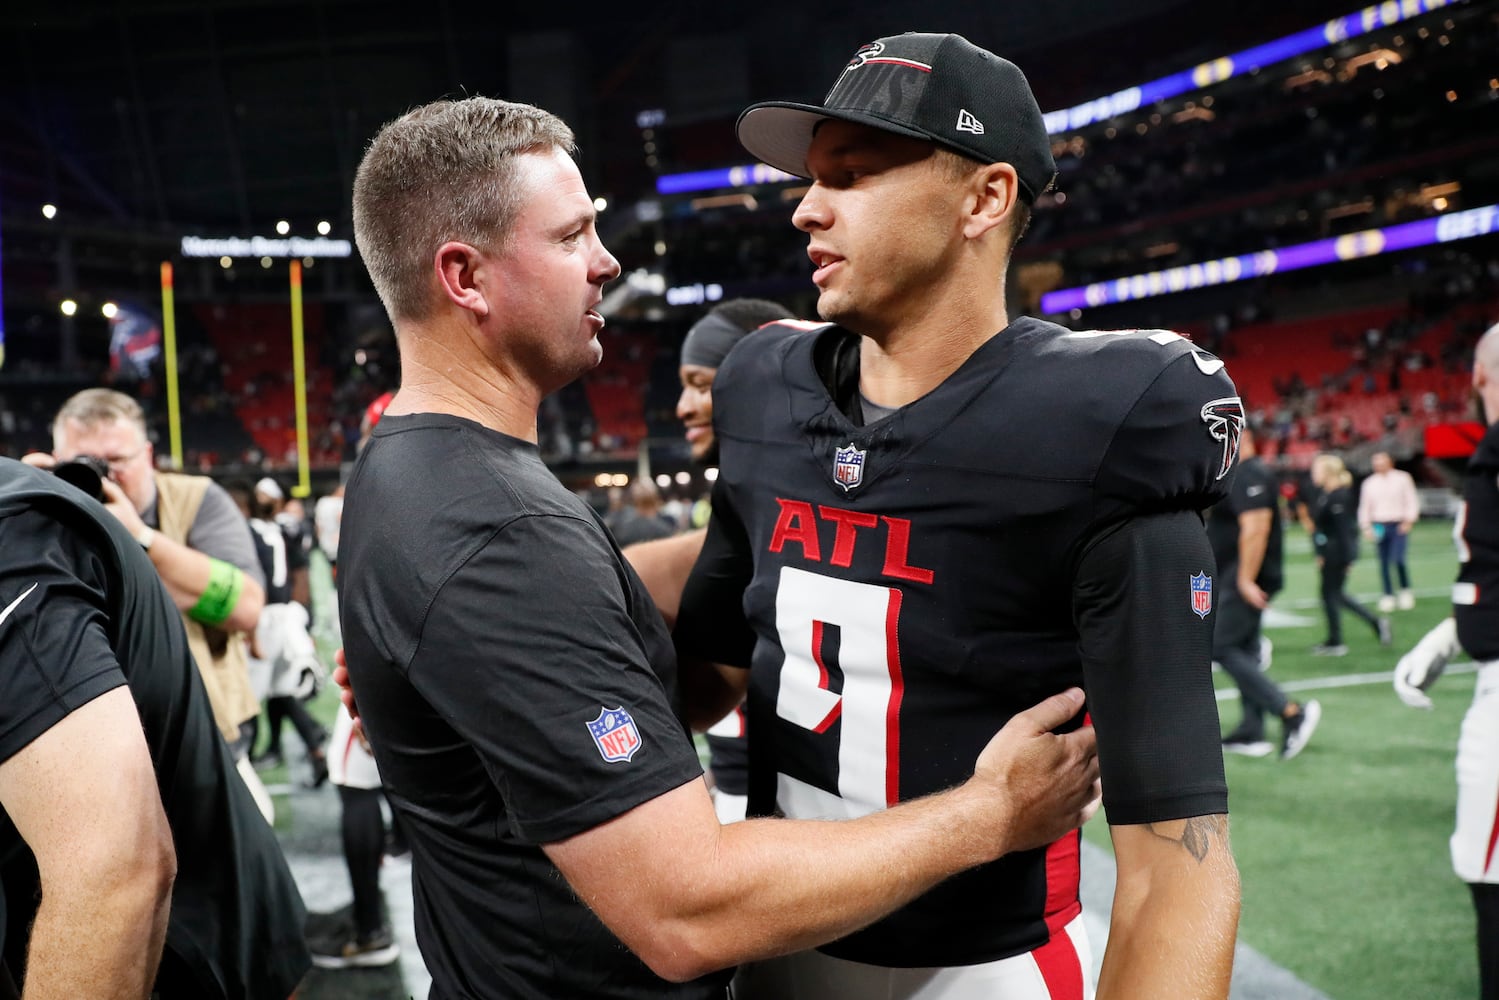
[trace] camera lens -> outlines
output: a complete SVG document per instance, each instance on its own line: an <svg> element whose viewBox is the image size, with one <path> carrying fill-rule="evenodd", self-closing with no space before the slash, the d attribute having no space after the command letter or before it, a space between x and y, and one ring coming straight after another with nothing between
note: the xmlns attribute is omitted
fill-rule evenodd
<svg viewBox="0 0 1499 1000"><path fill-rule="evenodd" d="M54 474L59 478L99 501L105 500L102 482L108 475L109 470L108 463L98 457L87 455L80 455L71 460L57 464L53 469Z"/></svg>

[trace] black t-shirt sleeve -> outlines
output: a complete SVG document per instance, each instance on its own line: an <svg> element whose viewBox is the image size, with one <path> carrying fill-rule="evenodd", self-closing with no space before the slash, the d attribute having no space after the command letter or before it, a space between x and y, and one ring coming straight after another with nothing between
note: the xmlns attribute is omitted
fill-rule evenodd
<svg viewBox="0 0 1499 1000"><path fill-rule="evenodd" d="M1072 594L1089 707L1098 738L1104 804L1111 825L1128 825L1227 812L1227 798L1217 709L1211 677L1211 648L1215 611L1203 615L1192 594L1204 575L1216 589L1216 569L1199 515L1185 511L1131 518L1093 542L1081 559Z"/></svg>
<svg viewBox="0 0 1499 1000"><path fill-rule="evenodd" d="M81 543L54 520L33 510L0 519L0 664L0 763L10 758L73 711L126 681L105 632L108 619L102 571L81 548Z"/></svg>
<svg viewBox="0 0 1499 1000"><path fill-rule="evenodd" d="M714 488L712 514L708 524L703 547L685 586L673 635L681 655L742 668L750 667L756 636L744 615L743 595L753 579L753 557L747 533L737 512L733 507L722 478Z"/></svg>
<svg viewBox="0 0 1499 1000"><path fill-rule="evenodd" d="M1252 462L1239 467L1233 476L1230 493L1230 501L1235 515L1261 509L1276 510L1279 500L1278 483L1273 474L1262 463Z"/></svg>
<svg viewBox="0 0 1499 1000"><path fill-rule="evenodd" d="M630 615L629 576L596 525L575 517L536 515L515 518L452 575L435 597L408 673L409 681L476 751L504 802L513 833L527 843L552 843L592 828L701 775L702 767L648 658L640 628Z"/></svg>

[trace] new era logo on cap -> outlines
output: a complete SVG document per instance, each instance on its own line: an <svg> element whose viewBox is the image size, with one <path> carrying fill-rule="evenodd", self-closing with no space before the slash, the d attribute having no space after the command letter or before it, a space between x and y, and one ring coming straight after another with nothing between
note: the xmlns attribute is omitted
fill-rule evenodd
<svg viewBox="0 0 1499 1000"><path fill-rule="evenodd" d="M1044 119L1021 70L1013 64L955 34L910 33L878 39L859 48L842 69L821 105L780 102L759 103L744 111L736 126L738 137L747 150L770 166L802 177L809 176L805 156L819 124L831 118L938 144L982 164L1009 163L1016 169L1023 200L1031 203L1051 185L1056 171Z"/></svg>

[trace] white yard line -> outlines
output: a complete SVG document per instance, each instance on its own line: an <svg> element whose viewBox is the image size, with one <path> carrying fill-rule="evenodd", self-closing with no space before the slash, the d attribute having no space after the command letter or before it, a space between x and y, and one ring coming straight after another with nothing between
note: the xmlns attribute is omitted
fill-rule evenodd
<svg viewBox="0 0 1499 1000"><path fill-rule="evenodd" d="M1376 672L1312 678L1279 683L1283 691L1313 691L1382 683L1391 684L1393 679L1393 671ZM1473 661L1448 665L1443 675L1470 674L1476 672L1477 666ZM1237 700L1241 695L1236 687L1220 689L1215 693L1218 701Z"/></svg>

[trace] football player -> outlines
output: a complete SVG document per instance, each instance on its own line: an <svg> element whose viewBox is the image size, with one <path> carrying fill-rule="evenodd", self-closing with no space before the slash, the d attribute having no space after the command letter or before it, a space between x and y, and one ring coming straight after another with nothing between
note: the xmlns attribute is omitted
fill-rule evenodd
<svg viewBox="0 0 1499 1000"><path fill-rule="evenodd" d="M1461 650L1479 662L1479 672L1474 698L1462 725L1457 758L1458 794L1456 828L1450 842L1454 871L1469 885L1476 910L1482 1000L1499 1000L1499 862L1496 858L1496 833L1499 828L1499 647L1499 328L1496 324L1480 338L1475 352L1473 381L1488 429L1469 463L1464 485L1464 499L1454 533L1461 565L1453 593L1453 617L1444 620L1398 662L1394 679L1395 691L1411 706L1430 709L1433 703L1424 692L1438 679L1447 662Z"/></svg>
<svg viewBox="0 0 1499 1000"><path fill-rule="evenodd" d="M753 105L737 123L741 144L767 164L812 180L792 219L807 238L823 327L768 326L738 344L714 381L714 429L723 458L704 549L684 594L677 634L704 723L747 691L752 719L750 813L839 819L872 813L961 783L990 731L1039 697L1082 683L1098 736L1105 802L1118 861L1118 883L1098 996L1226 997L1239 907L1238 875L1229 849L1225 785L1210 665L1216 575L1200 512L1221 498L1235 460L1244 411L1221 362L1170 331L1079 332L1007 313L1003 277L1034 202L1055 179L1047 127L1019 68L955 35L902 34L859 48L822 105ZM822 948L742 969L735 996L1061 999L1094 994L1078 895L1079 834L1052 843L954 877L887 917Z"/></svg>

